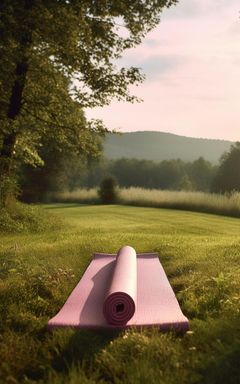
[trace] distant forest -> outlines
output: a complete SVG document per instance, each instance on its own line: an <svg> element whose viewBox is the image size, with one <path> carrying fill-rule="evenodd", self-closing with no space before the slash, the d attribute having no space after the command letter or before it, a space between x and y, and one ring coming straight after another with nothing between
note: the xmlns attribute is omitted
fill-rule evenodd
<svg viewBox="0 0 240 384"><path fill-rule="evenodd" d="M72 190L83 187L86 188L92 188L98 186L104 178L111 176L115 179L120 187L128 187L133 186L154 189L187 190L210 191L218 167L216 167L202 157L192 162L185 162L179 159L173 160L165 160L160 162L156 162L148 160L141 160L124 158L116 160L103 160L83 165L81 162L77 163L72 160L72 163L65 161L61 164L57 164L57 162L48 167L34 169L30 168L25 168L22 176L22 193L23 199L27 201L42 200L46 194L52 193L64 190Z"/></svg>
<svg viewBox="0 0 240 384"><path fill-rule="evenodd" d="M151 160L124 158L113 160L103 158L90 159L87 161L76 154L71 154L55 150L49 146L42 154L44 161L44 166L34 168L29 165L22 167L18 175L21 195L22 200L29 202L46 200L52 195L57 192L68 191L72 191L79 188L94 188L99 186L103 180L110 177L114 178L120 187L140 187L150 189L197 191L223 193L231 193L235 191L240 191L240 141L231 146L229 151L224 153L221 157L218 165L214 165L202 157L192 161L184 161L180 159L166 160L158 162Z"/></svg>
<svg viewBox="0 0 240 384"><path fill-rule="evenodd" d="M212 181L215 175L216 169L217 168L201 157L193 162L185 162L179 159L175 160L166 160L159 162L155 162L147 160L128 159L124 158L113 161L109 161L91 166L87 174L87 178L82 180L84 186L93 187L97 185L106 174L113 176L121 187L128 187L132 186L148 188L182 190L192 190L209 191L211 186Z"/></svg>

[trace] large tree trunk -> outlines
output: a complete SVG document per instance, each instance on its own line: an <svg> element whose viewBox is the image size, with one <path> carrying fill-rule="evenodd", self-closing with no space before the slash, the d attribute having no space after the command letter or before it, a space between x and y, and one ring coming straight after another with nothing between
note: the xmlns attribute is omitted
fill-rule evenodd
<svg viewBox="0 0 240 384"><path fill-rule="evenodd" d="M18 133L14 129L8 133L4 135L0 152L0 205L6 207L8 204L9 198L11 199L16 196L16 182L14 182L14 150L16 143ZM18 116L21 110L22 101L22 97L25 84L28 67L27 62L24 57L24 61L17 63L16 67L14 84L13 84L8 108L7 117L9 119L13 122Z"/></svg>
<svg viewBox="0 0 240 384"><path fill-rule="evenodd" d="M16 64L14 76L14 82L11 91L7 113L7 118L10 122L10 126L19 115L21 111L23 94L24 88L26 83L26 79L28 68L28 51L31 44L32 38L31 30L30 25L27 23L23 26L21 35L19 37L19 50L21 53L19 59ZM3 185L6 179L11 177L13 168L14 149L15 147L18 133L14 128L3 136L2 143L0 150L0 186ZM26 14L32 7L33 0L26 0L25 2L23 10ZM4 203L4 198L3 199L3 205Z"/></svg>
<svg viewBox="0 0 240 384"><path fill-rule="evenodd" d="M23 58L22 62L17 63L16 67L15 76L15 80L13 85L7 113L7 118L11 120L15 120L19 114L21 110L22 101L22 97L25 84L28 67L26 58ZM13 131L7 134L3 137L3 141L2 146L0 153L1 163L1 177L9 176L11 172L12 161L17 137L17 132Z"/></svg>

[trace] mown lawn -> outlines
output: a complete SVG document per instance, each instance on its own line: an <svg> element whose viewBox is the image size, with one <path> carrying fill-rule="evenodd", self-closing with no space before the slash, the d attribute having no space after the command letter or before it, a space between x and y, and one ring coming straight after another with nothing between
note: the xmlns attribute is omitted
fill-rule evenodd
<svg viewBox="0 0 240 384"><path fill-rule="evenodd" d="M120 206L59 205L44 206L49 212L66 219L61 228L35 234L0 235L0 382L7 383L92 383L236 383L240 382L239 362L240 358L240 225L239 219L198 213L163 209ZM80 278L89 262L93 252L115 252L124 244L132 245L138 252L157 251L185 315L189 317L191 330L184 335L163 333L155 329L122 332L96 331L78 331L71 329L60 329L52 332L46 331L46 323L60 308Z"/></svg>

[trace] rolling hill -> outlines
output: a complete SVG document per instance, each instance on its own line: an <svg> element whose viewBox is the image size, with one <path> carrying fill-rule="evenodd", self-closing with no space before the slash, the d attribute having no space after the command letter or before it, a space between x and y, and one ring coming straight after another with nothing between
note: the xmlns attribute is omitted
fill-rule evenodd
<svg viewBox="0 0 240 384"><path fill-rule="evenodd" d="M222 140L196 138L186 137L168 133L153 131L138 131L136 132L129 132L118 135L114 134L108 134L105 140L104 147L104 154L109 159L129 158L144 159L156 161L160 161L170 159L175 159L179 158L185 161L193 161L201 156L214 164L218 163L219 158L224 152L229 150L230 146L234 142Z"/></svg>

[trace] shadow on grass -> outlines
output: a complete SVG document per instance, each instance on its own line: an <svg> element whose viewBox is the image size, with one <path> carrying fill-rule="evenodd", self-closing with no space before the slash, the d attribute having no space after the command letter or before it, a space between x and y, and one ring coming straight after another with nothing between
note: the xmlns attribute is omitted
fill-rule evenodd
<svg viewBox="0 0 240 384"><path fill-rule="evenodd" d="M70 366L84 363L85 367L91 367L94 363L95 358L98 353L103 349L112 341L120 335L121 331L117 330L90 330L84 329L75 331L65 346L54 359L52 363L52 367L59 372L67 373Z"/></svg>
<svg viewBox="0 0 240 384"><path fill-rule="evenodd" d="M46 209L57 209L62 208L60 209L65 208L73 208L85 206L91 206L91 204L78 203L74 204L70 203L65 204L63 203L56 203L55 205L49 204L49 206L46 206Z"/></svg>

